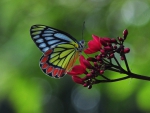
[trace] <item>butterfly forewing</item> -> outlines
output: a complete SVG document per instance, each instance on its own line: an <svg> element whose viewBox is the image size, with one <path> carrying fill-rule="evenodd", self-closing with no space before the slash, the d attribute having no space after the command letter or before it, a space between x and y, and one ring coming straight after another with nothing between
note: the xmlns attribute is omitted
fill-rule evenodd
<svg viewBox="0 0 150 113"><path fill-rule="evenodd" d="M46 26L42 25L33 25L30 30L30 33L33 40L37 46L41 51L45 53L45 52L51 48L53 48L58 45L60 44L69 43L71 42L78 43L72 36L62 31Z"/></svg>

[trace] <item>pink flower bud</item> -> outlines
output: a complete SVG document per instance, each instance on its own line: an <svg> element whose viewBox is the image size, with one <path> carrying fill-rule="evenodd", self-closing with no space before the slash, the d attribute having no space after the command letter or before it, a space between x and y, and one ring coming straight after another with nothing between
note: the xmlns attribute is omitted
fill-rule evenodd
<svg viewBox="0 0 150 113"><path fill-rule="evenodd" d="M123 41L124 39L120 37L118 37L119 42L120 41Z"/></svg>
<svg viewBox="0 0 150 113"><path fill-rule="evenodd" d="M100 70L100 74L103 74L104 72L104 70Z"/></svg>
<svg viewBox="0 0 150 113"><path fill-rule="evenodd" d="M124 53L129 53L130 51L130 49L128 48L124 48Z"/></svg>
<svg viewBox="0 0 150 113"><path fill-rule="evenodd" d="M113 52L112 55L111 53L109 57L111 58L115 57L114 56Z"/></svg>
<svg viewBox="0 0 150 113"><path fill-rule="evenodd" d="M124 60L124 58L125 57L121 56L121 60Z"/></svg>
<svg viewBox="0 0 150 113"><path fill-rule="evenodd" d="M103 46L107 46L107 42L102 38L100 38L100 42Z"/></svg>
<svg viewBox="0 0 150 113"><path fill-rule="evenodd" d="M84 80L81 78L77 76L72 76L73 81L79 84L84 84Z"/></svg>
<svg viewBox="0 0 150 113"><path fill-rule="evenodd" d="M83 86L86 87L90 84L87 83L84 83Z"/></svg>
<svg viewBox="0 0 150 113"><path fill-rule="evenodd" d="M105 46L107 47L104 47L104 49L109 51L113 49L109 46Z"/></svg>
<svg viewBox="0 0 150 113"><path fill-rule="evenodd" d="M89 79L90 78L92 77L92 73L91 75L90 73L86 75Z"/></svg>
<svg viewBox="0 0 150 113"><path fill-rule="evenodd" d="M96 58L98 61L101 60L101 56L99 54Z"/></svg>
<svg viewBox="0 0 150 113"><path fill-rule="evenodd" d="M128 30L126 28L123 32L123 36L125 40L128 34Z"/></svg>
<svg viewBox="0 0 150 113"><path fill-rule="evenodd" d="M117 43L117 40L114 38L112 38L111 41L111 43Z"/></svg>
<svg viewBox="0 0 150 113"><path fill-rule="evenodd" d="M89 69L93 69L93 67L90 63L89 61L84 59L83 62L84 65Z"/></svg>
<svg viewBox="0 0 150 113"><path fill-rule="evenodd" d="M97 62L94 62L94 66L97 67L98 67L98 66Z"/></svg>
<svg viewBox="0 0 150 113"><path fill-rule="evenodd" d="M105 50L101 49L100 51L103 55L105 52Z"/></svg>
<svg viewBox="0 0 150 113"><path fill-rule="evenodd" d="M107 42L111 42L111 39L106 37L102 39Z"/></svg>

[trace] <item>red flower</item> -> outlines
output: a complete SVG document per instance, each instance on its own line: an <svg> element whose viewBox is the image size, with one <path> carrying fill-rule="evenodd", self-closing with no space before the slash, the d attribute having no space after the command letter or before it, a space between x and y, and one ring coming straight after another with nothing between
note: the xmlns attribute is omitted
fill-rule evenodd
<svg viewBox="0 0 150 113"><path fill-rule="evenodd" d="M84 84L84 82L85 84L84 79L81 78L75 75L76 76L72 76L73 81L76 83L80 84Z"/></svg>
<svg viewBox="0 0 150 113"><path fill-rule="evenodd" d="M86 59L85 60L84 56L80 55L82 56L79 57L80 65L77 65L73 67L71 71L66 74L68 74L73 76L76 75L80 75L85 73L86 74L87 73L86 69L86 65L85 67L84 63Z"/></svg>
<svg viewBox="0 0 150 113"><path fill-rule="evenodd" d="M88 48L85 50L83 51L87 54L91 54L94 53L98 51L100 51L100 50L102 46L102 44L100 42L100 38L98 36L94 35L92 35L93 39L94 40L89 41L88 44Z"/></svg>
<svg viewBox="0 0 150 113"><path fill-rule="evenodd" d="M86 67L91 68L92 68L92 65L88 62L90 61L88 61L84 58L85 57L81 55L79 58L80 64L81 65L77 65L73 67L71 71L66 74L68 74L72 76L73 81L79 84L84 84L85 82L84 81L85 79L78 76L79 75L83 74L87 74L89 72L86 71Z"/></svg>

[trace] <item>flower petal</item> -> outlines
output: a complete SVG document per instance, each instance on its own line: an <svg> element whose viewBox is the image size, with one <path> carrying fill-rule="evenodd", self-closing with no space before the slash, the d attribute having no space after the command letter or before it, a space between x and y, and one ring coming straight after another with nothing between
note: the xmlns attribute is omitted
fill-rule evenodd
<svg viewBox="0 0 150 113"><path fill-rule="evenodd" d="M72 76L73 81L79 84L84 84L84 80L81 78L77 76Z"/></svg>
<svg viewBox="0 0 150 113"><path fill-rule="evenodd" d="M94 51L89 48L88 48L84 50L84 53L89 54L95 53L95 51Z"/></svg>
<svg viewBox="0 0 150 113"><path fill-rule="evenodd" d="M77 66L74 66L70 72L67 72L67 74L72 75L80 75L86 72L86 71L85 67L84 67L80 65L75 65Z"/></svg>
<svg viewBox="0 0 150 113"><path fill-rule="evenodd" d="M85 68L86 68L86 67L83 62L84 59L85 61L85 57L82 55L81 54L79 58L80 64L81 66Z"/></svg>
<svg viewBox="0 0 150 113"><path fill-rule="evenodd" d="M83 51L87 54L91 54L96 52L100 50L102 46L102 44L100 42L100 38L98 36L94 35L92 35L93 39L94 40L90 40L88 43L88 48L85 50Z"/></svg>

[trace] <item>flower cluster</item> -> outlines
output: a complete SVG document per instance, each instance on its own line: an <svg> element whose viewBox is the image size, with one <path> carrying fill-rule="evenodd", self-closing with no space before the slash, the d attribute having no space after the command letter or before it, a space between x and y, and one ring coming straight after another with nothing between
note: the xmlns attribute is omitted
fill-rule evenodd
<svg viewBox="0 0 150 113"><path fill-rule="evenodd" d="M79 57L80 65L78 65L74 66L70 72L67 73L72 76L73 81L76 83L81 84L85 87L92 88L92 85L95 84L103 82L111 82L125 79L125 76L124 78L113 79L113 80L105 76L104 74L106 70L110 70L116 72L127 74L131 72L130 71L125 54L129 53L130 51L130 49L124 47L124 42L127 37L128 33L127 29L123 31L123 36L121 37L116 38L100 37L93 35L92 34L93 40L88 41L88 48L84 50L84 53L89 54L98 53L93 57L88 57L86 60L82 55ZM127 69L127 72L126 70L122 68L115 55L118 54L119 54L122 61L124 61ZM113 60L117 63L112 63L112 61ZM102 80L97 78L100 77L102 78ZM83 73L84 75L84 76L82 75ZM128 76L126 77L127 79L128 77Z"/></svg>

